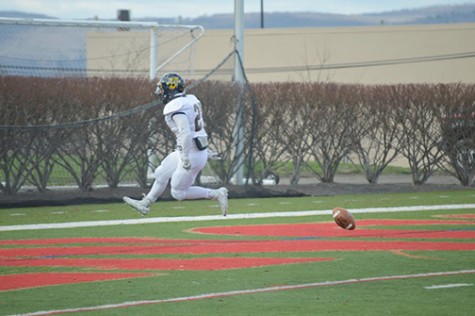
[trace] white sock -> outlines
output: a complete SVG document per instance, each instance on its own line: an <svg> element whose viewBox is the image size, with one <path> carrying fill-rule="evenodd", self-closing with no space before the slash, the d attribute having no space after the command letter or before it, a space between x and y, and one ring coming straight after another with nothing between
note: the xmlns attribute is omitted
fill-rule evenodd
<svg viewBox="0 0 475 316"><path fill-rule="evenodd" d="M205 188L197 186L193 186L189 188L186 194L186 199L207 199L211 198L211 194L212 190Z"/></svg>
<svg viewBox="0 0 475 316"><path fill-rule="evenodd" d="M153 202L154 202L162 195L166 188L168 184L167 182L160 182L155 180L150 191L147 195L148 198Z"/></svg>

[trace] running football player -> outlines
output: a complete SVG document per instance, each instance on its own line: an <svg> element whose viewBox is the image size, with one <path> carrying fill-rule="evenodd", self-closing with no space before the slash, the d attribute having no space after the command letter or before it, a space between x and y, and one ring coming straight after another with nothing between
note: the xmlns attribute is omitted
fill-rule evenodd
<svg viewBox="0 0 475 316"><path fill-rule="evenodd" d="M154 172L155 179L150 191L142 200L136 200L129 197L122 197L125 203L138 211L142 215L148 214L151 206L163 193L170 181L172 197L177 200L194 199L213 199L218 201L223 216L226 216L228 209L228 192L226 188L222 187L216 190L193 185L198 174L206 165L208 158L208 142L203 120L203 115L201 103L195 95L185 94L185 82L181 75L174 73L166 73L159 80L155 94L162 100L165 105L163 112L166 123L175 135L177 145L175 150L164 159Z"/></svg>

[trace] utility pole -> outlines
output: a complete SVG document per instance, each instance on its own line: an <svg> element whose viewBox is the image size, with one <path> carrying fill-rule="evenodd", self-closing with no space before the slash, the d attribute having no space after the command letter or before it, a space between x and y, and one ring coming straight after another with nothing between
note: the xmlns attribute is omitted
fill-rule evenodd
<svg viewBox="0 0 475 316"><path fill-rule="evenodd" d="M235 20L234 39L235 52L234 63L234 80L237 85L239 85L240 91L236 106L236 137L235 152L237 164L237 169L234 175L236 185L243 185L244 151L244 122L243 103L244 81L243 65L244 55L244 9L244 0L235 0L234 16Z"/></svg>
<svg viewBox="0 0 475 316"><path fill-rule="evenodd" d="M261 3L260 19L261 25L261 29L265 28L264 27L264 0L261 0L260 5Z"/></svg>

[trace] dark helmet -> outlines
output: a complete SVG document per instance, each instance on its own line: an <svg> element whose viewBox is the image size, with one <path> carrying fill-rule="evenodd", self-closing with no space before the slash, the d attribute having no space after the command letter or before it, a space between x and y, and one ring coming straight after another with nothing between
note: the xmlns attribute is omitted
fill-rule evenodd
<svg viewBox="0 0 475 316"><path fill-rule="evenodd" d="M160 97L164 104L168 103L169 101L178 96L182 96L185 88L185 82L183 78L177 73L170 72L163 75L157 84L157 87L155 93L156 96Z"/></svg>

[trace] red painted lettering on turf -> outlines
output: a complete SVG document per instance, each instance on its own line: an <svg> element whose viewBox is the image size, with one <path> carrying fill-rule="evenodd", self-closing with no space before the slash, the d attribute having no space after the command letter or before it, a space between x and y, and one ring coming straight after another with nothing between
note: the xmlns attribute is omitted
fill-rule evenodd
<svg viewBox="0 0 475 316"><path fill-rule="evenodd" d="M92 282L142 277L151 275L149 272L148 274L142 273L75 273L55 272L49 273L42 272L40 273L35 273L13 274L0 276L0 291L21 289L42 286L47 286L65 284L71 284L87 282Z"/></svg>
<svg viewBox="0 0 475 316"><path fill-rule="evenodd" d="M413 250L450 251L475 251L473 220L358 220L358 229L351 231L341 229L332 222L319 223L231 226L198 228L193 231L202 234L236 235L241 237L235 240L200 240L144 238L135 237L119 238L77 238L0 241L0 267L50 267L54 272L5 275L0 277L0 290L9 290L32 287L144 277L154 275L164 270L214 270L250 268L284 264L294 264L333 260L333 258L318 257L318 253L324 251L409 251ZM92 268L94 272L86 273L63 273L54 271L56 267ZM200 255L200 258L152 258L163 255ZM293 258L288 255L295 252L307 252L316 253L313 257ZM104 270L124 271L135 270L147 270L148 273L101 272ZM461 229L437 229L442 225L463 225ZM242 240L243 236L263 236L265 240ZM266 257L252 257L245 254L267 253ZM284 257L279 257L280 253L289 253ZM270 241L267 237L277 237ZM214 256L202 257L206 254Z"/></svg>

